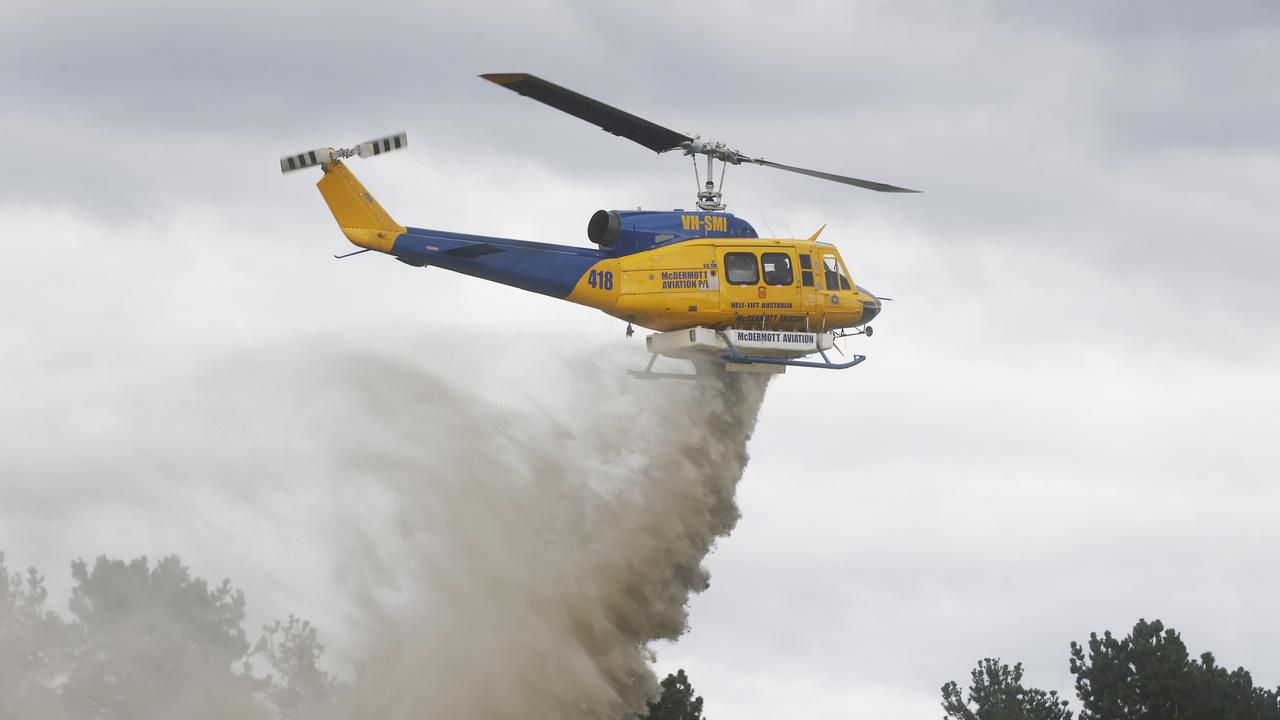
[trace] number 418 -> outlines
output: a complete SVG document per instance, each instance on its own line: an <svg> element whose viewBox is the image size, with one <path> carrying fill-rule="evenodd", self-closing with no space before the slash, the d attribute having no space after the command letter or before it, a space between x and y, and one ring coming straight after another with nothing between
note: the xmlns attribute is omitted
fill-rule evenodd
<svg viewBox="0 0 1280 720"><path fill-rule="evenodd" d="M588 283L590 287L606 290L612 290L614 278L612 271L597 271L593 269L589 272Z"/></svg>

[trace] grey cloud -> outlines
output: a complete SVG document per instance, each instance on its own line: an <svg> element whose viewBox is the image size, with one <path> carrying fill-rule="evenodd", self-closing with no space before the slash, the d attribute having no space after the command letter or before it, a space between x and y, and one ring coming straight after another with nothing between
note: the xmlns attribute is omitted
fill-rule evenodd
<svg viewBox="0 0 1280 720"><path fill-rule="evenodd" d="M409 126L416 157L468 161L514 175L516 157L537 163L566 179L613 184L628 179L680 189L691 183L687 164L672 156L659 157L473 78L478 71L526 68L670 126L727 139L754 154L924 188L926 198L854 198L849 190L751 168L732 169L730 202L749 187L769 196L768 206L854 207L919 224L947 242L987 241L1076 245L1102 266L1120 257L1127 272L1156 259L1176 271L1193 265L1220 276L1266 246L1257 220L1270 205L1265 191L1275 180L1277 108L1264 61L1278 31L1272 14L1235 9L1207 18L1176 12L1071 11L1083 23L997 4L960 9L926 2L908 6L876 4L737 13L724 6L714 34L656 12L610 13L589 5L523 7L506 12L500 23L456 5L401 16L379 43L358 42L333 29L354 23L338 8L159 11L144 5L32 18L28 26L60 33L66 41L51 45L31 31L9 38L13 125L32 141L17 148L20 180L5 181L4 197L131 208L174 201L164 190L178 186L241 202L262 196L274 156L312 145L349 142L385 130ZM721 43L710 53L708 39L765 37L770 44ZM1222 218L1238 218L1243 229L1223 231ZM1190 210L1232 206L1199 219ZM1217 237L1211 253L1203 248L1206 233Z"/></svg>

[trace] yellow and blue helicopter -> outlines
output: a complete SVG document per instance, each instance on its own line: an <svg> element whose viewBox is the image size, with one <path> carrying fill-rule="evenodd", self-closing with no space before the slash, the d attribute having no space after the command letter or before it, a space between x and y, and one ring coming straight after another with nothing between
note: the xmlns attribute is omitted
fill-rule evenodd
<svg viewBox="0 0 1280 720"><path fill-rule="evenodd" d="M869 322L880 313L883 299L853 283L837 248L818 240L822 228L806 239L761 238L749 222L726 212L720 189L727 165L756 164L882 192L910 193L914 190L752 158L723 144L679 133L526 73L481 75L485 79L584 120L660 153L676 150L693 157L696 174L699 155L707 157L707 180L697 195L697 211L597 211L589 220L587 234L595 248L524 241L402 226L389 215L341 161L352 156L372 157L408 146L405 132L346 148L323 148L280 159L282 173L319 165L324 173L317 186L345 236L362 249L339 258L370 251L382 252L414 267L434 266L599 309L628 323L626 334L631 337L633 324L658 332L645 338L654 359L659 355L696 360L719 357L730 371L781 372L788 366L844 369L866 360L862 354L835 363L826 354L840 337L873 334ZM711 180L716 160L722 163L720 185ZM654 377L653 358L641 376ZM822 361L801 359L816 354Z"/></svg>

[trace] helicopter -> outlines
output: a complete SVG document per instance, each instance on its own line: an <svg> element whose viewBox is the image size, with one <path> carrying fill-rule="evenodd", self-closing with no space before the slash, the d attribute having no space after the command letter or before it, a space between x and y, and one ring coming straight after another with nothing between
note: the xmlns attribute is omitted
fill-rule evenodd
<svg viewBox="0 0 1280 720"><path fill-rule="evenodd" d="M837 362L827 355L839 338L874 334L870 323L887 301L853 282L836 246L818 240L825 226L806 239L761 238L750 222L727 212L721 189L727 165L754 164L880 192L915 194L916 190L778 163L744 154L721 142L679 133L527 73L481 74L486 80L567 113L660 154L678 150L692 158L699 187L694 211L597 210L589 219L586 234L595 247L543 243L403 226L391 217L344 164L343 159L372 157L408 147L404 131L347 148L322 148L279 159L282 173L318 166L324 172L317 186L344 235L360 249L337 258L376 250L414 267L436 267L595 308L626 322L628 338L636 325L656 332L645 338L651 358L644 371L632 373L648 379L668 375L651 370L658 355L702 362L719 359L730 372L781 373L788 367L847 369L867 359L857 353ZM706 182L697 177L699 156L706 157ZM713 180L714 162L721 162L719 184Z"/></svg>

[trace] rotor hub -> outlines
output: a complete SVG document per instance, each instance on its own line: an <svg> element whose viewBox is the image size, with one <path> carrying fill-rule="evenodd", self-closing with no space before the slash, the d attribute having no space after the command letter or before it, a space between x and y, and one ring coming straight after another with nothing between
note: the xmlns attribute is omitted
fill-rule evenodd
<svg viewBox="0 0 1280 720"><path fill-rule="evenodd" d="M697 193L697 205L701 210L709 212L716 212L723 211L727 206L722 200L722 193L715 190L714 185L711 181L707 181L705 189Z"/></svg>

